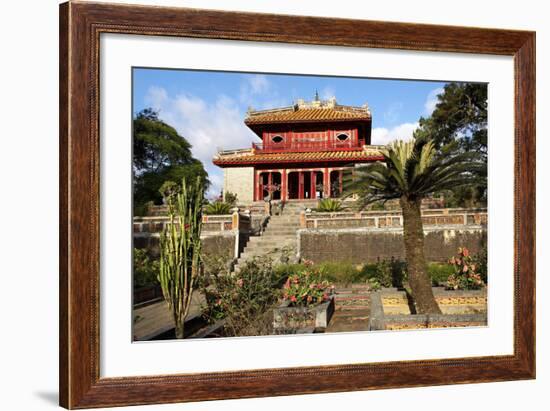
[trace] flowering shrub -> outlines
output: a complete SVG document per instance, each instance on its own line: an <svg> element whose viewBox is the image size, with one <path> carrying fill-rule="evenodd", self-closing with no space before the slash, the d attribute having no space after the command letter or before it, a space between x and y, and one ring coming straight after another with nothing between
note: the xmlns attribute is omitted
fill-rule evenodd
<svg viewBox="0 0 550 411"><path fill-rule="evenodd" d="M455 268L455 272L448 277L447 282L447 289L459 290L478 289L485 287L485 285L478 271L479 268L467 248L463 247L458 249L458 256L453 256L448 262Z"/></svg>
<svg viewBox="0 0 550 411"><path fill-rule="evenodd" d="M289 276L283 287L283 299L290 301L290 306L309 306L319 304L328 300L335 286L326 280L322 280L319 270L314 268L311 262L307 260L303 262L304 268Z"/></svg>
<svg viewBox="0 0 550 411"><path fill-rule="evenodd" d="M257 257L245 262L238 272L231 272L225 264L210 264L204 280L201 285L201 289L205 296L207 306L203 308L205 316L212 321L225 318L225 336L272 335L270 309L277 304L282 281L273 270L271 258L265 257Z"/></svg>

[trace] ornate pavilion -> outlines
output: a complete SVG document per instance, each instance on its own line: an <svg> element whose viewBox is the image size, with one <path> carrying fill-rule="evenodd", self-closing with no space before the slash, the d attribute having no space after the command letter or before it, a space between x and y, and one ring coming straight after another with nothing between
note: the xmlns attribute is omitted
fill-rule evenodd
<svg viewBox="0 0 550 411"><path fill-rule="evenodd" d="M236 193L242 203L264 200L270 196L274 200L297 200L338 197L342 194L342 178L344 170L357 164L376 161L382 159L377 147L370 145L372 117L367 105L360 107L339 105L334 98L322 102L317 95L311 103L298 100L293 106L266 110L249 110L244 122L262 141L253 144L251 148L221 151L213 158L213 163L224 169L224 192Z"/></svg>

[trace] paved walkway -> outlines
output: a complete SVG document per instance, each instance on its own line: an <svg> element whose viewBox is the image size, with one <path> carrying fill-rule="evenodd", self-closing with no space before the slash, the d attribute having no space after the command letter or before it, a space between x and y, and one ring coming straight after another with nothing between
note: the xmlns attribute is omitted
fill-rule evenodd
<svg viewBox="0 0 550 411"><path fill-rule="evenodd" d="M327 333L338 332L367 331L370 312L370 297L367 285L353 285L348 287L336 287L335 306L335 311L329 325L326 330Z"/></svg>
<svg viewBox="0 0 550 411"><path fill-rule="evenodd" d="M138 308L133 309L132 315L134 320L133 331L134 341L141 341L148 340L173 328L174 328L173 322L169 308L165 300L161 301ZM195 292L193 298L187 319L195 315L201 313L200 307L202 302L204 301L204 297L199 292Z"/></svg>

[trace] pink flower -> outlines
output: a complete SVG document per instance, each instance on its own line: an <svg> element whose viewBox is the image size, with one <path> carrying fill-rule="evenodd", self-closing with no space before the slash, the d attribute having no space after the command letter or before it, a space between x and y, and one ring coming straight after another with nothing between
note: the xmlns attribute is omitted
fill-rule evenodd
<svg viewBox="0 0 550 411"><path fill-rule="evenodd" d="M462 254L466 257L469 255L469 251L468 249L464 247L462 250Z"/></svg>
<svg viewBox="0 0 550 411"><path fill-rule="evenodd" d="M292 301L290 302L296 302L297 300L296 296L292 295L294 296L291 296L290 300Z"/></svg>
<svg viewBox="0 0 550 411"><path fill-rule="evenodd" d="M464 265L463 270L463 272L466 272L464 273L468 272L468 266L466 265Z"/></svg>

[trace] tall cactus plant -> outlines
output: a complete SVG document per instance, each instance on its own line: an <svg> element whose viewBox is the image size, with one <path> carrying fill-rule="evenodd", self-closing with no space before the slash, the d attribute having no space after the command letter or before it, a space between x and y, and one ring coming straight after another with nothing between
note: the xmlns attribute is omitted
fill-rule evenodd
<svg viewBox="0 0 550 411"><path fill-rule="evenodd" d="M193 183L189 183L183 178L180 192L168 198L169 221L165 226L160 236L160 269L158 278L162 289L163 295L171 310L175 327L176 339L184 338L184 325L185 319L188 314L196 281L201 269L201 242L200 238L202 223L202 214L201 210L204 194L203 181L199 178Z"/></svg>

